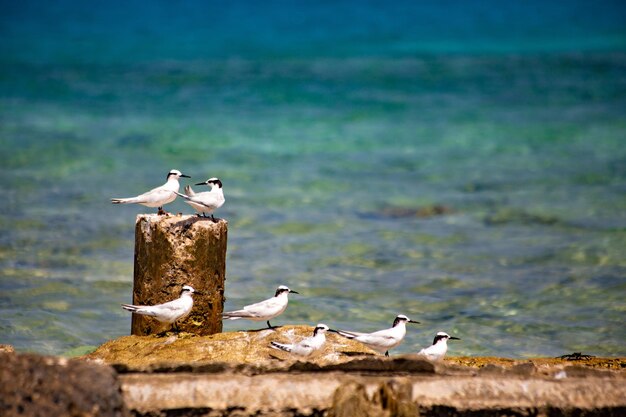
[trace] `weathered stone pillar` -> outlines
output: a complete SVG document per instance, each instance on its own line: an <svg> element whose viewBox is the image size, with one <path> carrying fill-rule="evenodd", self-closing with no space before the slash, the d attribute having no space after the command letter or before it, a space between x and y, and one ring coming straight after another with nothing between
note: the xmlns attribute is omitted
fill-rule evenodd
<svg viewBox="0 0 626 417"><path fill-rule="evenodd" d="M224 298L225 265L227 242L227 222L222 219L215 223L210 219L190 215L178 216L159 216L155 214L140 214L136 218L133 304L146 305L158 304L178 298L182 285L189 285L205 295L194 294L194 305L190 314L178 324L180 331L204 335L221 332L222 328L221 314L223 310ZM132 335L148 335L162 332L170 329L170 325L142 315L133 314L131 330Z"/></svg>

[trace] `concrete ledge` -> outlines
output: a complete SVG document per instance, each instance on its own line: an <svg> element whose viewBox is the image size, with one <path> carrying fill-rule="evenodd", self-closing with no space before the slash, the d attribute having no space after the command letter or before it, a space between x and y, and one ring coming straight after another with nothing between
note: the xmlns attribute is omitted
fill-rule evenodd
<svg viewBox="0 0 626 417"><path fill-rule="evenodd" d="M296 416L339 412L343 402L336 397L359 399L358 390L363 390L360 409L374 410L366 415L394 415L379 413L389 412L380 396L383 391L395 398L401 397L399 393L408 393L403 401L405 408L419 410L420 415L477 415L481 414L546 415L617 415L626 410L626 380L622 378L566 378L558 380L532 377L490 376L410 375L390 376L336 371L328 374L310 373L279 373L248 376L234 373L210 374L177 373L171 374L126 374L120 376L124 398L128 407L139 415L177 410L200 409L223 413L235 409L243 416L287 415Z"/></svg>

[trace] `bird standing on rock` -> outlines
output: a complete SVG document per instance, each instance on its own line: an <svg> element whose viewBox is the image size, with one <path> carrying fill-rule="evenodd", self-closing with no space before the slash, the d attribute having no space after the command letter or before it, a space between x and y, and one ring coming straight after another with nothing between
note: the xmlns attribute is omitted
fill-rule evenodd
<svg viewBox="0 0 626 417"><path fill-rule="evenodd" d="M163 210L163 206L175 200L180 186L178 179L182 177L191 178L190 176L186 175L175 169L173 169L168 173L166 183L143 194L129 198L112 198L111 201L114 204L140 204L149 207L158 207L158 215L170 214Z"/></svg>
<svg viewBox="0 0 626 417"><path fill-rule="evenodd" d="M326 325L321 323L316 325L312 336L306 338L295 344L286 344L275 342L270 343L271 347L291 353L295 355L305 357L312 356L320 352L326 340L325 334L330 328Z"/></svg>
<svg viewBox="0 0 626 417"><path fill-rule="evenodd" d="M164 323L173 323L173 327L178 331L176 322L181 319L185 318L191 311L194 303L192 294L197 294L202 295L200 291L195 291L190 285L184 285L181 290L180 298L164 303L151 306L146 306L126 304L122 304L122 308L137 314L153 317L158 321Z"/></svg>
<svg viewBox="0 0 626 417"><path fill-rule="evenodd" d="M281 285L277 289L274 297L268 299L257 303L245 306L242 309L223 313L221 318L230 320L245 319L255 321L267 321L268 328L273 328L270 323L270 320L278 316L284 312L288 304L288 294L293 293L300 294L297 292L289 289L287 286Z"/></svg>
<svg viewBox="0 0 626 417"><path fill-rule="evenodd" d="M340 330L329 330L339 334L344 337L358 341L364 344L370 348L386 356L389 356L388 350L397 347L402 341L406 333L406 323L419 323L408 318L407 316L400 314L395 319L391 328L378 331L371 333L363 333Z"/></svg>
<svg viewBox="0 0 626 417"><path fill-rule="evenodd" d="M450 336L444 332L438 332L435 337L432 345L426 348L421 349L418 354L423 356L432 361L438 361L444 358L447 351L447 340L460 340L459 338Z"/></svg>
<svg viewBox="0 0 626 417"><path fill-rule="evenodd" d="M194 185L206 185L211 187L211 190L207 192L195 193L190 186L186 186L184 190L186 194L182 194L176 191L176 194L184 198L186 203L190 205L198 212L198 216L208 217L209 213L211 215L211 219L215 222L216 220L213 215L213 212L224 204L225 200L222 187L222 182L217 178L211 178L203 182Z"/></svg>

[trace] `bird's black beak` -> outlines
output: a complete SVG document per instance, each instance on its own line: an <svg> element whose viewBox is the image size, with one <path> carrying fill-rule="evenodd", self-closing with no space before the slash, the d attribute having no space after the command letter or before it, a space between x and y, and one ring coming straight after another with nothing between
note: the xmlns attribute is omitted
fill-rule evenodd
<svg viewBox="0 0 626 417"><path fill-rule="evenodd" d="M197 183L194 185L206 185L206 182L199 182L201 183Z"/></svg>
<svg viewBox="0 0 626 417"><path fill-rule="evenodd" d="M183 174L181 174L180 177L191 178L190 176Z"/></svg>
<svg viewBox="0 0 626 417"><path fill-rule="evenodd" d="M301 294L299 292L292 290L290 290L289 293Z"/></svg>
<svg viewBox="0 0 626 417"><path fill-rule="evenodd" d="M420 322L412 320L410 320L407 322L418 324L420 324Z"/></svg>
<svg viewBox="0 0 626 417"><path fill-rule="evenodd" d="M194 291L194 294L202 295L206 295L202 292L198 291Z"/></svg>
<svg viewBox="0 0 626 417"><path fill-rule="evenodd" d="M462 340L460 338L456 337L449 337L450 340Z"/></svg>
<svg viewBox="0 0 626 417"><path fill-rule="evenodd" d="M332 329L329 329L327 330L328 332L339 333L338 330Z"/></svg>

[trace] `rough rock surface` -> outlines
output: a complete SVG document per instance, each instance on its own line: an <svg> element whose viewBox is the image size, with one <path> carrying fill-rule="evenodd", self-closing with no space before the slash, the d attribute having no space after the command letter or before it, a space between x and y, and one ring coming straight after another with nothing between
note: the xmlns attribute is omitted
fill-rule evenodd
<svg viewBox="0 0 626 417"><path fill-rule="evenodd" d="M0 344L0 352L9 353L11 353L15 351L14 347L12 345L4 344Z"/></svg>
<svg viewBox="0 0 626 417"><path fill-rule="evenodd" d="M121 417L130 415L124 402L116 373L111 367L87 363L83 361L29 354L0 353L0 415L7 417L14 416L109 416Z"/></svg>
<svg viewBox="0 0 626 417"><path fill-rule="evenodd" d="M172 334L163 337L151 336L125 336L106 343L84 358L122 366L131 369L148 369L166 364L175 366L198 363L263 364L270 364L270 366L295 360L289 353L271 348L270 342L275 341L285 343L290 343L311 335L313 331L312 326L283 326L273 329L219 333L207 336L198 336L190 334ZM356 355L377 355L374 351L359 343L334 334L329 334L323 351L314 359L312 363L323 364L335 363L347 360Z"/></svg>
<svg viewBox="0 0 626 417"><path fill-rule="evenodd" d="M593 357L577 359L547 358L516 359L496 357L447 357L445 360L447 364L454 364L466 367L486 368L485 371L492 369L497 372L500 369L515 368L522 372L524 367L528 370L535 370L540 371L545 370L551 372L557 369L563 369L569 367L578 367L602 369L617 370L626 370L626 358L620 357L605 358L601 357Z"/></svg>
<svg viewBox="0 0 626 417"><path fill-rule="evenodd" d="M190 315L177 325L181 331L202 335L218 333L222 328L221 316L224 302L224 290L227 237L227 222L222 219L215 223L210 219L187 215L164 216L141 214L136 218L133 304L148 305L159 304L179 297L181 286L188 284L205 295L194 295L194 307ZM131 335L144 335L157 334L171 329L170 325L160 323L152 318L133 314Z"/></svg>

